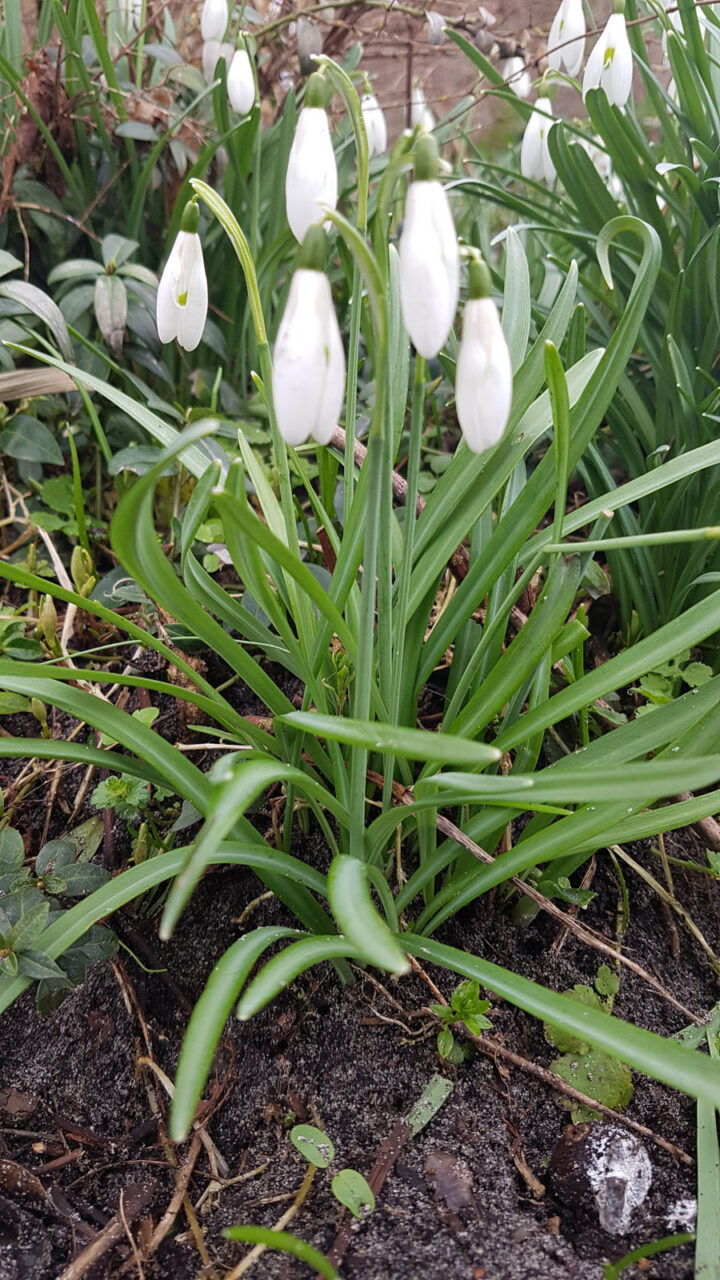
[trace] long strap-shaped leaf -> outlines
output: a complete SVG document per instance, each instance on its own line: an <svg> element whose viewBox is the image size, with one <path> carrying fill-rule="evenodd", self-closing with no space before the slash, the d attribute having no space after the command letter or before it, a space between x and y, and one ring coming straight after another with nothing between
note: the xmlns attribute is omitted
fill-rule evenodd
<svg viewBox="0 0 720 1280"><path fill-rule="evenodd" d="M409 965L398 941L378 913L371 899L367 866L355 858L342 855L334 858L328 873L328 897L332 913L342 935L365 961L395 974L407 973Z"/></svg>
<svg viewBox="0 0 720 1280"><path fill-rule="evenodd" d="M78 719L93 726L127 748L157 771L174 791L188 799L202 813L206 812L208 791L206 777L184 755L145 724L101 698L54 681L48 681L48 701ZM5 688L32 698L38 694L38 679L4 675L1 682Z"/></svg>
<svg viewBox="0 0 720 1280"><path fill-rule="evenodd" d="M262 668L193 598L178 578L164 555L158 542L153 519L153 493L167 462L182 453L184 447L205 432L204 426L200 424L182 433L181 440L162 453L158 464L138 480L130 491L121 499L112 522L111 537L114 549L121 563L150 596L167 610L173 618L183 623L212 650L218 653L276 715L291 710L293 706Z"/></svg>
<svg viewBox="0 0 720 1280"><path fill-rule="evenodd" d="M548 990L495 964L432 940L405 933L402 945L421 962L430 962L479 982L489 990L536 1017L603 1050L610 1055L670 1086L715 1106L720 1106L720 1065L672 1041Z"/></svg>
<svg viewBox="0 0 720 1280"><path fill-rule="evenodd" d="M241 997L236 1014L243 1022L252 1017L284 990L303 973L318 963L328 960L360 958L347 940L336 935L310 937L291 944L267 963Z"/></svg>
<svg viewBox="0 0 720 1280"><path fill-rule="evenodd" d="M63 913L38 937L37 946L54 959L66 952L92 925L104 919L129 902L141 897L144 893L170 879L180 871L189 851L186 846L152 858L119 874L108 883ZM299 859L271 849L260 839L254 842L238 840L227 841L217 847L210 860L212 865L233 865L250 867L264 879L270 876L296 884L321 895L326 893L326 878ZM0 1014L31 984L31 979L21 977L0 980Z"/></svg>
<svg viewBox="0 0 720 1280"><path fill-rule="evenodd" d="M226 756L214 766L212 782L205 779L205 803L202 811L208 814L208 818L169 894L162 919L160 934L162 938L170 937L178 919L218 845L246 812L248 806L272 784L279 781L295 787L312 801L326 807L345 828L348 824L348 813L329 791L303 771L276 760L266 758L238 759L236 755L230 759Z"/></svg>
<svg viewBox="0 0 720 1280"><path fill-rule="evenodd" d="M266 926L256 929L239 939L225 952L212 971L201 995L195 1006L184 1037L175 1077L175 1089L170 1112L170 1136L173 1141L181 1143L186 1137L211 1067L217 1044L232 1007L255 964L268 947L280 939L301 937L299 931L279 926Z"/></svg>

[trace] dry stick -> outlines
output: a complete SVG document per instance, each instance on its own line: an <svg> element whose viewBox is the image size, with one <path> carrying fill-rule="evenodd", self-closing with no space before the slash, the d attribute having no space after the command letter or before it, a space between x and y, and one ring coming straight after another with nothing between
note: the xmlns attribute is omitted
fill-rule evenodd
<svg viewBox="0 0 720 1280"><path fill-rule="evenodd" d="M297 1215L305 1200L309 1191L316 1172L316 1166L309 1164L300 1188L291 1206L273 1226L272 1231L282 1231L289 1222ZM225 1278L225 1280L237 1280L248 1272L267 1249L267 1245L258 1243Z"/></svg>
<svg viewBox="0 0 720 1280"><path fill-rule="evenodd" d="M592 1109L597 1110L652 1141L686 1164L693 1165L693 1159L682 1149L647 1128L575 1089L558 1076L486 1037L473 1035L461 1023L455 1028L458 1034L475 1045L490 1058L500 1057L542 1081L551 1088ZM423 979L439 1004L448 1005L446 998L413 956L408 956L412 968Z"/></svg>
<svg viewBox="0 0 720 1280"><path fill-rule="evenodd" d="M675 1007L690 1021L699 1025L702 1021L701 1017L685 1006L667 991L660 982L638 964L618 951L593 930L575 920L521 878L514 876L511 881L517 889L536 903L544 911L558 920L588 945L622 964L635 973L651 986L660 996ZM489 865L494 864L496 860L468 837L454 824L440 815L437 819L437 827L479 860Z"/></svg>
<svg viewBox="0 0 720 1280"><path fill-rule="evenodd" d="M716 972L720 972L720 960L700 930L684 907L644 868L639 864L623 849L617 845L611 845L611 851L634 870L679 917L688 930L708 956Z"/></svg>
<svg viewBox="0 0 720 1280"><path fill-rule="evenodd" d="M126 1225L137 1219L151 1202L153 1193L150 1189L139 1185L126 1188L121 1195L124 1199L122 1215L119 1211L96 1237L73 1261L58 1277L57 1280L80 1280L95 1262L104 1256L126 1234Z"/></svg>
<svg viewBox="0 0 720 1280"><path fill-rule="evenodd" d="M202 1144L200 1133L194 1133L188 1153L181 1167L176 1173L175 1191L167 1208L154 1231L144 1251L146 1257L151 1257L170 1231L181 1208L184 1207L187 1214L187 1190ZM207 1251L202 1259L203 1265L207 1266L210 1260Z"/></svg>
<svg viewBox="0 0 720 1280"><path fill-rule="evenodd" d="M713 815L702 819L698 819L693 825L704 838L711 849L715 851L720 850L720 824ZM690 792L682 792L677 797L679 801L686 801L693 800L695 796Z"/></svg>

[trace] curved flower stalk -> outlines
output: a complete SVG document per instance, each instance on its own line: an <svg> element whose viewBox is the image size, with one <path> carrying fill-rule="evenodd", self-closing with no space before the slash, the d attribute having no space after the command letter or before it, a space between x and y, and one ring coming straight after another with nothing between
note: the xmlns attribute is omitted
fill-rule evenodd
<svg viewBox="0 0 720 1280"><path fill-rule="evenodd" d="M490 273L481 258L470 263L469 297L463 312L462 333L456 369L456 410L465 441L472 452L479 453L491 448L502 438L509 418L512 401L513 377L509 350L503 333L497 308L491 296Z"/></svg>
<svg viewBox="0 0 720 1280"><path fill-rule="evenodd" d="M255 78L251 59L243 40L234 53L227 73L227 88L228 98L231 108L240 115L247 116L255 105L256 95Z"/></svg>
<svg viewBox="0 0 720 1280"><path fill-rule="evenodd" d="M521 147L521 172L524 178L530 181L545 182L550 185L555 181L556 171L550 155L548 144L548 134L554 122L551 101L546 97L538 98L525 130Z"/></svg>
<svg viewBox="0 0 720 1280"><path fill-rule="evenodd" d="M226 65L230 66L233 56L233 45L229 42L222 42L212 39L204 42L202 50L202 67L203 77L208 83L213 79L216 65L221 57L225 59Z"/></svg>
<svg viewBox="0 0 720 1280"><path fill-rule="evenodd" d="M419 354L428 359L435 357L446 341L452 327L459 295L459 253L455 228L446 192L437 179L438 169L438 146L428 133L418 139L415 149L415 179L408 191L404 224L399 246L401 304L405 326Z"/></svg>
<svg viewBox="0 0 720 1280"><path fill-rule="evenodd" d="M311 434L320 444L328 444L337 425L344 397L345 385L345 356L328 278L324 270L327 237L321 227L311 227L303 241L284 313L279 328L275 347L272 379L273 399L278 428L284 440L293 447L302 444Z"/></svg>
<svg viewBox="0 0 720 1280"><path fill-rule="evenodd" d="M200 343L205 325L208 308L208 288L199 233L199 209L196 200L190 200L183 212L181 226L161 277L157 295L156 313L158 334L162 343L169 343L175 339L187 351L193 351Z"/></svg>
<svg viewBox="0 0 720 1280"><path fill-rule="evenodd" d="M624 12L624 0L614 0L613 12L587 60L583 82L583 99L590 89L603 88L611 105L622 107L627 103L632 87L633 64L631 48L627 34Z"/></svg>
<svg viewBox="0 0 720 1280"><path fill-rule="evenodd" d="M202 38L205 42L214 40L221 42L224 38L228 26L229 14L227 0L204 0L201 13L200 26Z"/></svg>
<svg viewBox="0 0 720 1280"><path fill-rule="evenodd" d="M338 192L337 168L325 105L325 81L323 76L316 72L310 78L307 85L304 105L300 113L289 157L285 186L287 219L295 238L302 244L310 227L323 222L328 211L336 208Z"/></svg>
<svg viewBox="0 0 720 1280"><path fill-rule="evenodd" d="M377 98L372 92L366 92L361 99L361 109L368 142L368 155L370 159L385 152L387 145L387 126L385 116Z"/></svg>
<svg viewBox="0 0 720 1280"><path fill-rule="evenodd" d="M436 122L435 117L427 102L425 94L422 87L418 81L413 81L411 96L411 124L413 128L423 128L429 132L434 129Z"/></svg>
<svg viewBox="0 0 720 1280"><path fill-rule="evenodd" d="M527 69L524 57L520 52L510 57L503 59L498 65L498 69L507 85L518 97L525 99L529 96L532 86L530 75Z"/></svg>
<svg viewBox="0 0 720 1280"><path fill-rule="evenodd" d="M550 29L547 50L548 64L552 70L559 71L564 67L570 76L578 76L584 58L586 39L586 25L582 0L561 0Z"/></svg>

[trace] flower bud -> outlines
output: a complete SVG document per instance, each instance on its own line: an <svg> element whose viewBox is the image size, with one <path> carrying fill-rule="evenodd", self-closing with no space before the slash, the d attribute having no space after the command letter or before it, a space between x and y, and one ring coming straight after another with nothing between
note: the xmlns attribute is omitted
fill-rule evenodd
<svg viewBox="0 0 720 1280"><path fill-rule="evenodd" d="M632 52L627 33L624 14L621 8L613 12L587 60L583 82L583 99L590 89L603 88L611 105L621 107L626 104L631 93L633 70Z"/></svg>
<svg viewBox="0 0 720 1280"><path fill-rule="evenodd" d="M363 95L361 101L361 108L367 136L369 157L370 159L385 152L387 145L387 128L385 116L376 96L369 92Z"/></svg>
<svg viewBox="0 0 720 1280"><path fill-rule="evenodd" d="M443 14L433 10L428 10L426 14L428 40L431 45L436 46L441 45L445 39L445 28L447 24L447 20Z"/></svg>
<svg viewBox="0 0 720 1280"><path fill-rule="evenodd" d="M555 167L550 156L548 145L548 133L554 122L550 100L542 96L537 101L526 127L521 146L521 172L524 178L530 181L545 182L550 186L556 177Z"/></svg>
<svg viewBox="0 0 720 1280"><path fill-rule="evenodd" d="M430 133L434 128L436 123L434 115L428 104L422 86L415 80L412 85L411 98L411 124L413 128L423 128Z"/></svg>
<svg viewBox="0 0 720 1280"><path fill-rule="evenodd" d="M424 135L416 145L415 180L409 187L403 229L399 246L401 303L405 326L419 354L429 359L435 357L447 339L453 324L459 292L459 254L455 228L446 193L437 179L438 163L437 148L431 135Z"/></svg>
<svg viewBox="0 0 720 1280"><path fill-rule="evenodd" d="M305 238L292 280L285 310L279 327L274 351L272 385L275 413L279 432L290 446L303 444L311 434L321 444L328 444L337 425L343 402L345 386L345 355L328 279L324 271L325 234L320 227L312 227Z"/></svg>
<svg viewBox="0 0 720 1280"><path fill-rule="evenodd" d="M548 63L552 70L559 71L564 66L570 76L578 76L584 56L586 39L586 25L582 0L562 0L550 28L547 47Z"/></svg>
<svg viewBox="0 0 720 1280"><path fill-rule="evenodd" d="M207 83L213 80L216 66L221 57L225 59L226 66L230 65L234 52L232 44L215 40L208 40L203 44L202 55L202 66L203 76Z"/></svg>
<svg viewBox="0 0 720 1280"><path fill-rule="evenodd" d="M307 83L306 104L300 113L289 157L285 187L287 219L294 236L301 244L310 227L323 222L328 210L334 210L337 204L338 188L337 168L324 101L324 78L316 72Z"/></svg>
<svg viewBox="0 0 720 1280"><path fill-rule="evenodd" d="M195 201L190 201L183 212L182 224L161 277L157 295L157 325L160 342L168 343L176 339L185 350L192 351L199 345L207 319L208 303L208 290L201 243L197 230L199 225L199 211Z"/></svg>
<svg viewBox="0 0 720 1280"><path fill-rule="evenodd" d="M246 49L242 47L235 50L227 75L227 90L229 103L233 110L239 114L245 116L249 114L255 104L256 90L252 62Z"/></svg>
<svg viewBox="0 0 720 1280"><path fill-rule="evenodd" d="M496 306L490 295L490 279L484 263L473 262L470 268L470 296L463 311L462 332L456 369L456 410L465 441L472 452L480 453L498 443L506 428L511 408L513 378L510 357Z"/></svg>
<svg viewBox="0 0 720 1280"><path fill-rule="evenodd" d="M201 34L204 41L222 41L227 30L229 16L227 0L204 0L200 23Z"/></svg>
<svg viewBox="0 0 720 1280"><path fill-rule="evenodd" d="M515 92L518 97L525 99L529 96L532 86L530 76L527 70L525 60L521 52L501 60L498 64L498 69L508 87Z"/></svg>

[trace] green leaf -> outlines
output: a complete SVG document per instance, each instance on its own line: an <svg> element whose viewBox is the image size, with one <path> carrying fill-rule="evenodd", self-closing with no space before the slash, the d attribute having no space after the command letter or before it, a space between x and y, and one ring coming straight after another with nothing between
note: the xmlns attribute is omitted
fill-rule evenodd
<svg viewBox="0 0 720 1280"><path fill-rule="evenodd" d="M415 760L430 761L438 765L462 762L467 765L485 766L500 760L501 754L495 747L453 736L445 732L437 733L388 724L358 721L350 718L303 712L293 712L277 718L283 723L306 730L319 737Z"/></svg>
<svg viewBox="0 0 720 1280"><path fill-rule="evenodd" d="M448 1028L444 1028L438 1032L437 1039L437 1046L438 1052L443 1059L447 1059L454 1045L454 1036Z"/></svg>
<svg viewBox="0 0 720 1280"><path fill-rule="evenodd" d="M44 901L36 904L24 913L11 930L9 942L13 950L22 951L31 942L43 932L46 924L50 909L50 902Z"/></svg>
<svg viewBox="0 0 720 1280"><path fill-rule="evenodd" d="M115 269L121 266L135 251L139 246L138 241L130 239L118 234L112 233L104 237L101 244L101 253L105 269Z"/></svg>
<svg viewBox="0 0 720 1280"><path fill-rule="evenodd" d="M408 1113L405 1119L412 1137L416 1137L432 1120L452 1092L454 1087L453 1082L441 1075L435 1074L430 1079L421 1096Z"/></svg>
<svg viewBox="0 0 720 1280"><path fill-rule="evenodd" d="M292 1143L308 1162L319 1168L327 1168L334 1158L334 1146L330 1138L322 1131L314 1126L304 1124L294 1126L290 1133L290 1138Z"/></svg>
<svg viewBox="0 0 720 1280"><path fill-rule="evenodd" d="M348 1168L340 1171L332 1179L331 1187L334 1195L339 1202L347 1208L356 1219L364 1220L373 1212L376 1203L374 1194L365 1178L356 1170Z"/></svg>
<svg viewBox="0 0 720 1280"><path fill-rule="evenodd" d="M6 297L19 304L43 321L50 330L57 343L62 355L66 361L72 361L74 357L72 345L65 320L59 308L47 294L37 287L24 281L6 281L0 285L0 297Z"/></svg>
<svg viewBox="0 0 720 1280"><path fill-rule="evenodd" d="M622 1110L629 1104L633 1093L631 1069L625 1063L614 1059L602 1050L595 1048L584 1054L568 1053L550 1063L551 1070L574 1088L606 1106L616 1110ZM578 1124L581 1120L600 1118L600 1114L567 1099L567 1105L573 1107L573 1121Z"/></svg>
<svg viewBox="0 0 720 1280"><path fill-rule="evenodd" d="M53 434L45 425L35 418L24 414L18 414L9 420L9 424L0 431L0 450L10 457L21 460L59 466L63 464L63 455Z"/></svg>
<svg viewBox="0 0 720 1280"><path fill-rule="evenodd" d="M211 1066L216 1047L233 1005L255 964L266 948L279 939L299 936L297 931L277 926L258 928L241 938L228 949L215 966L193 1011L182 1045L175 1078L175 1089L170 1112L170 1133L173 1141L180 1142L186 1138Z"/></svg>
<svg viewBox="0 0 720 1280"><path fill-rule="evenodd" d="M402 940L406 950L420 959L423 964L434 963L470 978L477 978L481 985L534 1016L602 1050L622 1062L691 1096L703 1099L715 1106L720 1105L720 1064L661 1036L630 1024L603 1012L580 1006L567 997L548 990L499 966L433 940L407 933Z"/></svg>
<svg viewBox="0 0 720 1280"><path fill-rule="evenodd" d="M255 978L242 996L238 1005L237 1016L244 1021L248 1020L269 1003L303 973L318 963L339 958L358 958L354 949L347 940L336 935L320 936L293 943L269 961Z"/></svg>
<svg viewBox="0 0 720 1280"><path fill-rule="evenodd" d="M68 987L72 985L66 975L56 962L44 953L26 948L17 955L17 968L20 975L29 979L36 980L51 979L58 980Z"/></svg>
<svg viewBox="0 0 720 1280"><path fill-rule="evenodd" d="M24 841L19 831L9 826L5 826L0 829L0 874L5 874L20 869L24 863L25 855Z"/></svg>
<svg viewBox="0 0 720 1280"><path fill-rule="evenodd" d="M94 309L99 328L112 354L117 358L121 354L127 319L127 293L122 281L117 275L100 275L96 281L94 295Z"/></svg>
<svg viewBox="0 0 720 1280"><path fill-rule="evenodd" d="M352 857L341 855L334 858L328 873L328 897L332 913L342 934L361 957L369 963L395 974L406 973L410 967L400 942L381 918L372 902L366 865Z"/></svg>
<svg viewBox="0 0 720 1280"><path fill-rule="evenodd" d="M338 1280L337 1273L324 1256L304 1241L286 1232L267 1228L252 1226L237 1226L224 1229L223 1234L229 1239L284 1251L304 1262L327 1280Z"/></svg>
<svg viewBox="0 0 720 1280"><path fill-rule="evenodd" d="M595 987L598 993L607 997L613 997L619 992L620 980L618 974L606 965L601 965L595 979Z"/></svg>

